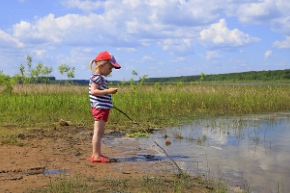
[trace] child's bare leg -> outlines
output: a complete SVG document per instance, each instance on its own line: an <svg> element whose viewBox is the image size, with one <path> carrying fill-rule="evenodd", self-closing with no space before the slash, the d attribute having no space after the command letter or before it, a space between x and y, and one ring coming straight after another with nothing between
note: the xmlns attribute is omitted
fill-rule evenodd
<svg viewBox="0 0 290 193"><path fill-rule="evenodd" d="M92 139L92 143L93 149L92 156L96 159L100 158L101 156L101 141L105 128L105 126L106 122L102 120L97 120L99 121L95 121L94 126L94 134Z"/></svg>

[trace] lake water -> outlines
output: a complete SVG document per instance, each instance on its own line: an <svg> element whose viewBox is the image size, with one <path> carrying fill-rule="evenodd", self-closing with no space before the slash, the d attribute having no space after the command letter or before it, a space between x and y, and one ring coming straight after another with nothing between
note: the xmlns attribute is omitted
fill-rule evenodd
<svg viewBox="0 0 290 193"><path fill-rule="evenodd" d="M161 145L177 164L182 169L188 173L195 175L197 174L207 176L211 175L223 180L230 186L238 186L252 193L271 193L269 192L290 193L290 112L285 113L279 113L264 115L257 115L233 117L223 117L212 119L195 121L190 124L178 127L168 128L164 130L156 132L148 138L143 138L139 139L139 143L149 144L162 154L161 149L154 144L151 138ZM165 146L165 135L171 142L170 146Z"/></svg>

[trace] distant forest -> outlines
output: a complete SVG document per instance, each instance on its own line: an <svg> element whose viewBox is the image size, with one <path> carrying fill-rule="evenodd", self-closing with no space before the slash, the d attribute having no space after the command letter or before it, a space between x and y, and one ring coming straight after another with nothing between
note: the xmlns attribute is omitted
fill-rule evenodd
<svg viewBox="0 0 290 193"><path fill-rule="evenodd" d="M174 77L152 78L148 78L144 81L148 83L161 82L159 83L166 82L184 82L205 81L228 81L232 82L239 81L267 81L290 80L290 69L286 69L284 70L280 70L258 71L253 71L237 73L219 74L215 74L205 75L207 74L200 75L186 76Z"/></svg>
<svg viewBox="0 0 290 193"><path fill-rule="evenodd" d="M184 82L192 82L203 81L207 82L214 81L237 82L242 81L290 81L290 69L286 69L284 70L280 70L258 71L253 71L236 73L220 74L210 74L208 75L203 73L200 75L185 76L175 77L150 78L146 78L143 82L149 84L158 82L161 83ZM57 83L60 84L71 83L84 85L82 84L88 84L88 80L80 80L76 79L66 80L56 80L55 77L48 77L50 83L53 84ZM111 83L116 84L123 82L124 81L110 81ZM127 83L131 82L128 79L126 83Z"/></svg>

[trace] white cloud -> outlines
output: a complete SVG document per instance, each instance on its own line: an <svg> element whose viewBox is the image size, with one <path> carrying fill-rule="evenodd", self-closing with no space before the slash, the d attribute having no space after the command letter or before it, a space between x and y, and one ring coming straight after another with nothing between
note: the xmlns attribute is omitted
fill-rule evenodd
<svg viewBox="0 0 290 193"><path fill-rule="evenodd" d="M22 21L14 25L14 36L24 43L34 44L45 43L56 46L62 45L95 46L113 46L119 50L136 51L137 47L149 46L156 43L164 50L177 55L178 54L188 55L194 53L194 47L200 38L203 45L209 49L230 49L247 45L251 43L259 41L259 38L252 37L236 28L234 29L229 29L225 19L220 19L219 22L212 24L212 22L217 21L223 11L225 12L229 9L234 10L241 20L245 22L261 23L268 18L272 18L273 27L277 32L290 33L289 18L277 19L277 10L279 11L284 3L289 4L285 1L279 0L278 5L274 6L272 1L268 0L257 2L248 0L244 1L220 0L209 0L206 4L199 0L161 0L157 1L153 0L144 1L136 0L122 0L118 1L108 0L106 1L72 0L62 1L67 8L76 8L87 11L95 11L88 14L81 15L77 14L69 14L59 17L50 14L42 18L36 19L34 23L30 23ZM210 25L207 29L201 30L205 25ZM102 11L94 12L102 7Z"/></svg>
<svg viewBox="0 0 290 193"><path fill-rule="evenodd" d="M193 53L192 44L193 39L179 38L173 38L171 39L165 39L158 42L159 45L163 47L161 48L164 50L172 51L173 53L177 53L182 54L180 53L187 54Z"/></svg>
<svg viewBox="0 0 290 193"><path fill-rule="evenodd" d="M281 49L284 48L290 48L290 36L287 36L285 40L283 41L275 41L273 44L274 47L277 47Z"/></svg>
<svg viewBox="0 0 290 193"><path fill-rule="evenodd" d="M174 60L169 61L172 62L176 63L185 61L185 58L183 57L178 57Z"/></svg>
<svg viewBox="0 0 290 193"><path fill-rule="evenodd" d="M282 15L287 16L289 15L290 5L290 1L288 0L275 0L275 2L274 0L275 4Z"/></svg>
<svg viewBox="0 0 290 193"><path fill-rule="evenodd" d="M118 39L119 43L113 46L121 48L125 47L148 46L156 42L165 50L171 51L173 53L180 53L186 51L188 55L193 53L193 45L198 35L198 29L200 25L209 24L215 21L219 18L219 12L221 5L211 0L206 4L199 0L192 0L188 1L184 0L161 0L157 1L153 0L144 1L136 0L127 0L115 1L111 0L103 1L91 1L69 0L62 3L69 8L76 8L87 11L89 9L82 5L91 3L91 9L93 11L102 7L102 15L98 15L103 19L100 25L98 23L98 19L95 19L95 27L101 26L101 27L105 32L101 37L107 37L110 33L112 38ZM77 27L88 31L85 26ZM97 30L93 33L103 33ZM97 15L96 12L90 15ZM99 38L97 42L102 42ZM110 24L108 25L103 25L103 23Z"/></svg>
<svg viewBox="0 0 290 193"><path fill-rule="evenodd" d="M150 50L143 55L149 56L153 49L157 54L161 47L163 54L171 55L162 63L167 64L172 57L176 58L175 62L188 61L190 55L206 48L207 53L198 55L212 64L222 57L220 50L241 50L245 52L236 54L245 55L249 52L246 46L263 38L264 34L257 31L255 37L251 33L253 25L263 24L264 29L270 28L275 32L284 36L285 40L274 41L273 46L280 48L290 48L290 18L289 14L290 6L290 0L209 0L205 3L200 0L106 0L61 0L65 11L57 12L49 12L54 8L48 7L48 12L39 12L40 14L27 20L19 21L7 29L11 30L10 34L0 31L0 47L10 46L18 48L22 46L21 51L32 53L41 58L50 57L59 64L62 61L69 64L78 65L82 62L87 66L86 62L94 53L96 48L105 47L114 49L121 53L140 51L140 47L146 47L141 51ZM158 55L154 55L154 61L158 64ZM149 61L151 57L144 57L142 61ZM143 56L136 56L136 60L141 61ZM221 19L231 15L230 19ZM264 53L266 58L272 55ZM22 5L27 5L25 0L18 0L26 3ZM62 15L66 11L70 14ZM19 48L15 53L20 53ZM243 64L247 64L247 58ZM260 41L261 47L264 42ZM20 16L17 18L26 18ZM41 14L52 13L47 15ZM60 53L59 57L55 56Z"/></svg>
<svg viewBox="0 0 290 193"><path fill-rule="evenodd" d="M287 13L284 5L289 6L288 0L278 0L274 6L272 0L258 1L260 2L249 0L242 1L224 0L209 0L205 3L199 0L161 0L157 1L153 0L144 1L136 0L122 0L118 1L110 0L105 1L89 0L61 0L62 4L67 8L75 8L86 11L92 11L91 14L81 15L73 14L57 17L51 14L37 20L33 23L22 21L14 25L14 34L20 41L32 43L48 43L53 44L82 45L86 46L97 45L110 45L122 49L132 49L141 46L149 46L153 43L158 43L163 49L176 53L187 51L187 54L193 53L194 42L196 42L201 26L211 24L219 19L222 13L235 12L241 21L258 23L268 18L275 19L278 12ZM220 47L224 44L227 46L238 46L259 40L252 37L236 29L229 31L224 25L224 27L231 35L232 41L225 41L221 33L210 42L215 43ZM276 19L273 23L273 28L277 31L290 31L289 21L286 18ZM220 20L220 25L225 24L225 20Z"/></svg>
<svg viewBox="0 0 290 193"><path fill-rule="evenodd" d="M36 21L35 23L30 23L23 21L14 25L13 28L14 32L14 36L18 38L24 42L31 44L36 44L47 43L57 45L61 44L64 45L81 45L85 46L108 45L121 45L120 43L121 41L123 46L126 46L126 43L130 44L131 40L124 36L124 32L118 30L116 26L107 20L101 15L92 14L85 16L74 14L69 14L62 17L56 17L52 14L49 15ZM97 27L101 25L101 30Z"/></svg>
<svg viewBox="0 0 290 193"><path fill-rule="evenodd" d="M147 60L151 61L154 59L150 56L144 56L142 59L142 61L149 61Z"/></svg>
<svg viewBox="0 0 290 193"><path fill-rule="evenodd" d="M183 0L157 0L159 1L153 0L142 1L138 0L122 0L118 1L112 0L103 1L85 0L62 0L63 5L68 8L77 8L84 11L93 11L102 8L105 13L111 13L107 16L117 18L116 16L127 15L134 17L128 17L133 20L138 18L143 23L148 20L154 21L158 23L164 23L176 25L177 24L181 25L190 26L198 24L203 24L211 22L218 18L219 14L218 11L220 8L220 4L215 1L209 0L206 4L199 0L189 0L191 1ZM172 17L172 13L174 13L175 17Z"/></svg>
<svg viewBox="0 0 290 193"><path fill-rule="evenodd" d="M265 52L264 56L266 59L270 57L272 55L272 51L270 50L269 50Z"/></svg>
<svg viewBox="0 0 290 193"><path fill-rule="evenodd" d="M43 55L46 51L47 50L33 50L32 52L36 53L37 56L39 56Z"/></svg>
<svg viewBox="0 0 290 193"><path fill-rule="evenodd" d="M137 50L136 48L127 48L121 47L117 47L116 50L121 51L134 52L138 51Z"/></svg>
<svg viewBox="0 0 290 193"><path fill-rule="evenodd" d="M240 20L241 21L247 23L252 23L250 24L257 23L269 23L270 20L274 18L279 17L280 14L278 9L274 1L272 0L263 0L263 1L241 4L238 8L236 13Z"/></svg>
<svg viewBox="0 0 290 193"><path fill-rule="evenodd" d="M86 48L82 48L82 51L85 53L90 53L94 50L90 47L84 47Z"/></svg>
<svg viewBox="0 0 290 193"><path fill-rule="evenodd" d="M200 32L200 41L201 39L203 45L208 48L228 48L244 46L251 43L259 41L259 38L253 37L252 37L248 34L246 34L241 31L237 29L235 29L231 30L227 28L227 24L225 19L221 19L218 23L213 24L208 27Z"/></svg>
<svg viewBox="0 0 290 193"><path fill-rule="evenodd" d="M218 53L217 51L207 51L206 59L209 60L213 60L221 58L221 57Z"/></svg>
<svg viewBox="0 0 290 193"><path fill-rule="evenodd" d="M228 15L238 17L241 22L249 24L270 24L272 31L288 36L290 35L290 19L289 15L290 5L290 0L264 0L256 1L250 0L248 1L243 1L241 2L233 1L226 6L225 11Z"/></svg>
<svg viewBox="0 0 290 193"><path fill-rule="evenodd" d="M55 18L53 14L49 14L49 15L45 17L40 19L34 24L23 21L14 25L13 27L14 31L14 36L26 42L35 43L37 44L49 42L54 43L61 43L67 40L73 41L76 40L72 37L80 37L80 31L79 27L82 27L86 25L80 25L80 21L82 18L84 23L86 23L86 18L78 15L74 15L70 14L63 17Z"/></svg>
<svg viewBox="0 0 290 193"><path fill-rule="evenodd" d="M290 36L290 16L286 16L288 17L284 17L273 20L271 24L271 29L275 32L288 36ZM290 8L289 9L290 11Z"/></svg>
<svg viewBox="0 0 290 193"><path fill-rule="evenodd" d="M101 1L85 0L61 0L61 2L65 7L70 8L77 8L85 11L89 11L98 9L102 7L103 7L103 2Z"/></svg>
<svg viewBox="0 0 290 193"><path fill-rule="evenodd" d="M5 32L0 29L0 43L1 47L22 47L25 45L21 42L16 38Z"/></svg>

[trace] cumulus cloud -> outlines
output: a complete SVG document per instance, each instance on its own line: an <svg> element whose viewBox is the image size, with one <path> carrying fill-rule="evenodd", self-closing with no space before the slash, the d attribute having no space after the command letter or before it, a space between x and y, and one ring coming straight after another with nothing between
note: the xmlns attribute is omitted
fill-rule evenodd
<svg viewBox="0 0 290 193"><path fill-rule="evenodd" d="M157 43L165 50L175 53L187 52L186 54L193 53L192 44L197 38L200 25L205 25L216 21L219 17L221 5L211 0L206 4L198 0L192 0L188 1L184 0L161 0L157 1L153 0L144 1L128 0L114 1L110 0L104 1L93 1L69 0L62 3L68 8L77 8L86 11L88 10L87 5L85 7L84 4L92 3L91 9L92 13L97 14L95 9L102 8L102 12L103 22L110 24L109 29L116 31L114 38L118 38L120 40L118 47L130 47L138 45L143 46L149 46L153 43ZM106 27L101 25L96 25L102 27L106 31ZM171 14L174 13L174 18ZM123 41L127 39L126 43Z"/></svg>
<svg viewBox="0 0 290 193"><path fill-rule="evenodd" d="M274 1L272 0L265 0L263 1L253 2L249 3L241 4L238 8L236 13L240 20L241 21L247 23L269 23L270 20L274 18L279 17L280 15L279 11Z"/></svg>
<svg viewBox="0 0 290 193"><path fill-rule="evenodd" d="M21 42L16 38L5 32L0 29L0 43L1 47L22 47L25 45Z"/></svg>
<svg viewBox="0 0 290 193"><path fill-rule="evenodd" d="M251 43L259 41L259 38L253 37L252 37L248 34L246 34L241 31L237 29L235 29L231 30L227 28L227 24L225 19L221 19L218 23L213 24L208 27L200 32L200 41L201 39L203 45L208 48L228 48L244 46Z"/></svg>
<svg viewBox="0 0 290 193"><path fill-rule="evenodd" d="M272 51L270 50L269 50L265 52L264 56L266 59L270 57L272 55Z"/></svg>
<svg viewBox="0 0 290 193"><path fill-rule="evenodd" d="M137 18L142 21L149 20L155 20L156 22L177 25L175 24L189 26L211 22L218 18L219 16L218 10L220 10L220 5L216 1L210 0L206 4L199 0L189 0L191 1L183 0L157 0L159 1L153 0L144 1L136 0L123 0L119 1L111 0L104 1L90 0L61 0L63 5L68 8L77 8L84 11L93 11L97 9L102 8L104 12L111 12L110 15L113 16L120 15L120 13L126 13L126 15L136 16L132 19ZM175 17L172 17L172 13L174 13Z"/></svg>
<svg viewBox="0 0 290 193"><path fill-rule="evenodd" d="M132 49L141 46L148 46L153 43L160 45L163 49L178 53L186 51L188 53L192 53L191 47L194 39L196 38L198 30L194 27L179 28L175 26L163 23L153 21L149 18L137 19L139 12L130 17L130 13L125 15L113 10L102 14L98 14L92 13L88 15L70 14L60 17L55 17L52 13L31 23L24 21L19 22L13 26L13 35L22 41L28 44L43 44L47 43L57 45L101 46L107 45L116 47L120 49Z"/></svg>
<svg viewBox="0 0 290 193"><path fill-rule="evenodd" d="M208 0L206 4L199 0L161 0L157 1L153 0L144 1L136 0L123 0L117 1L109 0L105 1L89 0L61 0L66 9L75 8L91 13L85 15L73 14L68 14L63 16L57 17L51 14L37 20L33 23L22 21L13 26L14 34L20 41L38 44L42 43L80 45L88 46L93 45L110 45L122 49L131 48L141 46L148 46L153 43L158 43L165 50L179 53L193 47L199 35L200 28L206 25L211 25L211 29L221 27L226 31L220 32L210 41L213 45L216 42L219 48L223 45L234 47L244 45L250 42L258 41L258 38L253 38L237 29L231 30L227 29L225 20L224 19L215 25L210 24L218 20L223 12L227 14L236 14L242 22L262 23L272 19L272 29L278 32L290 33L289 18L282 17L280 20L278 16L288 13L286 8L290 6L288 0L277 0L275 4L270 0L260 1L246 0L242 1L224 0ZM204 41L208 41L209 36L205 34L206 29L201 32ZM225 40L223 34L229 33L231 36L231 40ZM193 54L193 48L187 52Z"/></svg>
<svg viewBox="0 0 290 193"><path fill-rule="evenodd" d="M80 38L82 30L78 27L85 27L85 25L87 29L93 29L89 22L90 18L83 16L71 14L61 17L55 18L53 14L49 14L49 15L40 19L34 23L30 23L25 21L18 23L13 26L14 32L14 36L26 42L39 44L40 43L50 42L53 43L60 43L68 41L74 42L76 38ZM82 21L88 25L81 24L81 19Z"/></svg>
<svg viewBox="0 0 290 193"><path fill-rule="evenodd" d="M286 0L266 0L256 1L250 0L248 1L232 1L227 3L229 4L225 6L225 13L230 16L239 18L241 22L249 24L270 24L272 30L283 35L290 36L290 19L289 15L290 5L290 1Z"/></svg>
<svg viewBox="0 0 290 193"><path fill-rule="evenodd" d="M275 41L273 44L273 46L281 49L284 48L290 48L290 36L287 36L285 40L283 41Z"/></svg>
<svg viewBox="0 0 290 193"><path fill-rule="evenodd" d="M198 38L207 49L230 49L247 45L251 43L259 41L259 38L252 37L238 29L228 29L226 19L220 19L219 22L215 23L221 17L220 13L235 14L242 21L248 23L266 23L271 21L272 29L276 32L284 34L290 34L290 17L281 17L288 11L284 8L290 6L288 0L277 0L276 4L272 0L258 1L248 0L242 1L224 0L209 0L206 4L198 0L161 0L157 1L153 0L144 1L132 0L123 0L117 1L109 0L105 1L87 0L67 0L62 2L66 8L77 8L84 11L91 11L87 14L69 14L59 17L55 17L52 13L46 16L38 19L36 18L34 23L22 21L13 26L14 35L19 41L30 44L36 44L47 43L56 45L102 46L106 45L115 47L119 50L135 51L137 47L149 46L156 43L164 50L174 54L178 54L182 53L186 55L194 53L194 47L198 42ZM278 45L277 41L274 45Z"/></svg>
<svg viewBox="0 0 290 193"><path fill-rule="evenodd" d="M40 55L49 54L48 48L53 48L57 49L59 46L80 47L84 48L91 47L106 46L115 48L119 51L132 52L136 52L139 47L148 47L155 44L165 51L175 56L180 62L187 55L193 54L196 47L201 43L207 50L206 60L215 60L222 56L216 50L229 50L239 48L250 44L259 41L259 38L250 35L237 28L230 29L227 24L226 19L221 19L222 17L231 15L239 18L240 21L249 24L271 23L271 29L276 32L286 36L290 37L290 16L287 15L290 8L290 1L286 0L279 0L275 1L269 0L260 1L254 0L209 0L205 3L199 0L122 0L117 1L113 0L61 0L63 6L69 10L69 14L57 16L53 14L49 14L44 16L37 16L33 20L16 22L12 28L12 34L7 38L1 35L0 38L1 45L28 46L37 46L35 53ZM289 38L287 38L283 41L277 41L273 43L273 46L281 48L289 48ZM44 44L47 49L47 52L41 52Z"/></svg>
<svg viewBox="0 0 290 193"><path fill-rule="evenodd" d="M126 46L126 44L132 44L130 38L126 37L125 32L119 31L115 24L108 21L101 15L91 14L87 16L75 14L69 14L62 17L56 17L52 14L51 14L38 20L34 23L30 23L23 21L14 25L13 28L14 32L14 36L24 42L31 44L41 44L48 43L57 45L61 44L66 45L92 46L101 45Z"/></svg>

